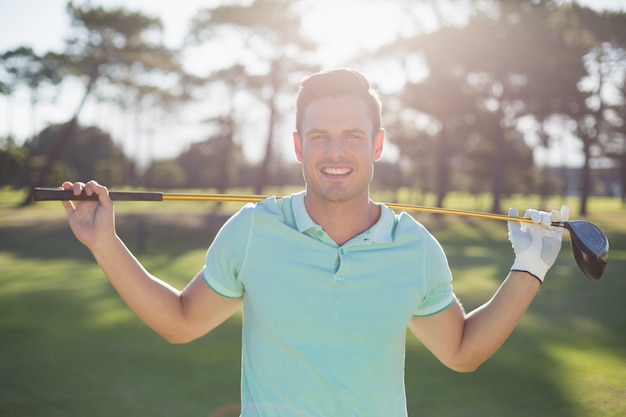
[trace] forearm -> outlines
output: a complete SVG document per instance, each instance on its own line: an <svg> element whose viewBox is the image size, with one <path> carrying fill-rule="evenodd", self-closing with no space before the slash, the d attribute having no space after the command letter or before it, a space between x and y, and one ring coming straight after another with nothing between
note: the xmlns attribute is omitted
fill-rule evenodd
<svg viewBox="0 0 626 417"><path fill-rule="evenodd" d="M230 299L222 296L211 290L205 283L201 274L197 274L182 292L149 274L126 247L116 234L113 205L106 188L91 180L88 184L64 182L61 188L72 191L77 195L83 192L89 195L98 194L98 201L64 201L63 205L67 213L70 226L79 241L88 247L113 286L130 309L147 325L171 343L184 343L206 334L233 314L240 305L241 299Z"/></svg>
<svg viewBox="0 0 626 417"><path fill-rule="evenodd" d="M97 262L122 299L135 314L148 326L165 338L169 340L174 332L181 329L184 322L184 312L179 291L148 273L117 236L111 236L90 248Z"/></svg>
<svg viewBox="0 0 626 417"><path fill-rule="evenodd" d="M477 367L495 353L511 334L523 315L527 311L539 288L540 284L538 280L524 272L512 271L508 276L494 295L489 301L466 316L463 333L459 349L459 357L473 369Z"/></svg>

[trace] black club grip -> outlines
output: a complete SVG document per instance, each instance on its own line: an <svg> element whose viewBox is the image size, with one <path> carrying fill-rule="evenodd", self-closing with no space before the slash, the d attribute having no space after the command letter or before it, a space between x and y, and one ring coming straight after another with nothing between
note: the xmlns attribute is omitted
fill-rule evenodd
<svg viewBox="0 0 626 417"><path fill-rule="evenodd" d="M83 201L93 201L97 200L97 196L94 194L88 197L84 192L75 196L72 190L62 190L42 188L35 188L33 192L33 197L34 201L62 201L66 200ZM117 201L163 201L163 193L159 192L135 191L110 191L109 194L112 200Z"/></svg>

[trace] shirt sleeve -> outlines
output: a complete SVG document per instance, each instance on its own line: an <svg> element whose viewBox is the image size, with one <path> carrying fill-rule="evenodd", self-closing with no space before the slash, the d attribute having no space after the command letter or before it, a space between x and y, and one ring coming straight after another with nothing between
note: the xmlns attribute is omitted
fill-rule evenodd
<svg viewBox="0 0 626 417"><path fill-rule="evenodd" d="M423 317L434 315L442 311L451 305L456 299L452 286L452 276L447 259L443 249L439 243L432 235L428 234L425 240L423 279L426 290L425 297L414 313L414 316Z"/></svg>
<svg viewBox="0 0 626 417"><path fill-rule="evenodd" d="M205 266L202 271L202 275L205 282L213 291L225 297L232 298L239 298L243 296L244 287L239 278L239 273L244 263L251 226L254 205L248 204L234 215L224 224L207 250Z"/></svg>

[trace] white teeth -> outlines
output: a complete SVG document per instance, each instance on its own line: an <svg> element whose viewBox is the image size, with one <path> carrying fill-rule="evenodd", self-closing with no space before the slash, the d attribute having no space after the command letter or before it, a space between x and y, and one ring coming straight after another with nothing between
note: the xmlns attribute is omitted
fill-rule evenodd
<svg viewBox="0 0 626 417"><path fill-rule="evenodd" d="M324 173L332 175L341 175L348 174L352 170L348 168L336 168L328 167L323 170Z"/></svg>

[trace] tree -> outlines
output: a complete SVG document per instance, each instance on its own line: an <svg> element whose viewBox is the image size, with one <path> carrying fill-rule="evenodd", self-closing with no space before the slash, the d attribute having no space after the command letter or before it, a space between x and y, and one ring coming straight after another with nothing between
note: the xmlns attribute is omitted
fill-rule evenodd
<svg viewBox="0 0 626 417"><path fill-rule="evenodd" d="M4 71L5 79L1 84L5 87L0 89L0 93L6 95L11 95L21 84L30 90L30 101L32 117L32 135L36 135L36 107L40 99L40 89L46 85L58 85L62 80L59 68L61 62L60 57L56 54L51 52L47 53L43 56L38 55L30 48L22 46L4 53L0 56L0 65Z"/></svg>
<svg viewBox="0 0 626 417"><path fill-rule="evenodd" d="M460 72L453 67L445 69L433 68L427 79L421 82L413 83L409 82L405 88L401 100L408 106L434 118L438 124L438 130L433 135L422 135L421 148L413 153L419 163L431 166L433 181L433 190L437 197L436 203L437 207L443 207L445 198L451 187L451 173L455 164L451 161L462 151L463 138L469 134L469 129L475 119L474 104L474 98L467 94L463 94L464 86L464 78L459 78ZM425 139L430 136L430 140Z"/></svg>
<svg viewBox="0 0 626 417"><path fill-rule="evenodd" d="M611 120L610 114L611 100L606 93L607 88L617 87L616 92L622 96L618 100L624 100L624 93L619 93L614 76L615 72L624 74L624 47L626 43L626 13L599 13L575 4L566 8L559 8L554 23L561 31L568 41L571 48L578 52L579 61L583 64L585 72L581 78L576 99L568 104L563 113L576 122L576 134L582 142L584 159L581 175L580 200L580 215L588 214L587 202L592 190L592 161L603 155L602 139L611 136L619 127L619 122L615 123L615 119Z"/></svg>
<svg viewBox="0 0 626 417"><path fill-rule="evenodd" d="M607 156L613 159L616 165L621 185L621 193L622 205L626 207L626 71L624 71L621 86L621 95L622 99L620 104L615 107L615 115L618 127L615 132L608 136L608 142L605 146L607 147Z"/></svg>
<svg viewBox="0 0 626 417"><path fill-rule="evenodd" d="M623 72L623 53L613 54L607 52L622 49L626 38L626 13L599 13L593 10L574 4L553 8L543 26L549 27L548 37L543 36L537 40L537 44L544 47L547 66L529 67L526 72L530 76L521 96L527 105L529 114L532 114L542 123L554 115L566 116L575 122L576 127L573 133L581 140L584 159L581 171L580 204L580 215L587 215L587 200L593 189L592 178L592 162L603 157L602 138L608 136L616 127L607 116L610 105L605 92L615 81L614 73ZM555 73L556 77L545 77L545 72ZM549 146L548 142L543 142L544 146Z"/></svg>
<svg viewBox="0 0 626 417"><path fill-rule="evenodd" d="M186 186L190 188L201 188L214 187L221 193L225 192L227 187L235 181L239 170L246 164L241 148L232 141L232 120L224 119L221 125L221 130L204 141L192 144L189 149L178 156L176 161L186 174L187 178Z"/></svg>
<svg viewBox="0 0 626 417"><path fill-rule="evenodd" d="M492 211L500 212L500 196L507 188L504 181L507 176L506 171L518 168L520 160L506 150L520 148L509 144L508 140L522 140L511 132L514 128L513 120L521 114L524 107L517 95L527 81L523 71L528 70L530 60L536 66L544 67L540 55L536 56L531 52L535 37L545 33L546 29L528 31L530 25L539 15L545 20L545 13L529 2L494 2L491 10L477 10L464 25L443 27L429 34L421 34L395 43L392 51L397 54L399 48L406 54L418 54L429 70L427 76L418 82L408 83L404 91L403 100L409 107L429 115L438 121L439 127L431 156L436 160L434 173L438 205L442 205L450 186L450 170L461 165L451 163L453 157L463 151L467 160L475 157L480 162L480 169L472 169L477 174L490 169L491 192L493 196ZM478 167L479 165L464 163L465 167ZM485 161L485 151L489 155Z"/></svg>
<svg viewBox="0 0 626 417"><path fill-rule="evenodd" d="M68 143L55 162L62 162L66 170L65 177L70 174L78 180L85 181L95 178L101 178L112 186L125 184L128 178L124 177L124 173L129 171L127 167L132 163L124 154L120 147L115 143L109 134L96 127L85 127L77 126ZM37 137L33 138L25 143L25 148L30 149L31 155L41 161L57 146L60 137L66 133L66 125L52 125L43 130ZM51 186L58 185L58 178L47 177L39 184L43 186Z"/></svg>
<svg viewBox="0 0 626 417"><path fill-rule="evenodd" d="M78 118L85 102L93 94L100 93L99 99L124 101L130 91L134 92L142 97L150 96L159 101L167 101L186 98L185 81L185 74L180 65L176 54L164 46L162 40L162 25L160 19L146 16L139 12L131 12L121 8L107 10L102 7L77 6L71 1L67 7L74 28L73 35L66 43L66 50L62 56L64 75L78 77L84 81L83 95L69 122L63 125L64 129L48 156L47 161L39 173L35 184L41 184L45 179L54 162L62 153L78 126ZM28 204L31 200L29 195L23 204Z"/></svg>
<svg viewBox="0 0 626 417"><path fill-rule="evenodd" d="M0 142L0 186L9 186L14 184L24 166L27 162L27 148L16 146L10 138Z"/></svg>
<svg viewBox="0 0 626 417"><path fill-rule="evenodd" d="M165 189L179 188L185 186L188 178L182 166L175 160L158 160L152 162L148 168L144 171L142 184L148 188Z"/></svg>
<svg viewBox="0 0 626 417"><path fill-rule="evenodd" d="M579 83L587 73L582 57L592 49L594 42L589 30L573 17L572 10L589 14L593 22L600 16L588 9L566 5L559 6L552 1L524 1L492 1L492 8L477 7L465 24L441 27L429 34L419 34L398 41L385 49L392 55L417 56L427 65L428 73L424 79L406 85L403 102L420 112L426 113L439 122L439 153L433 148L432 157L438 159L436 177L438 201L442 202L449 184L449 169L458 166L444 159L453 157L455 149L463 150L468 161L474 156L481 160L487 151L491 155L477 173L486 168L490 169L491 192L493 196L492 211L500 212L500 195L507 190L507 171L522 168L518 165L527 161L526 146L511 146L508 141L523 141L523 137L515 132L518 118L531 115L541 123L553 114L573 112L585 108L588 94L580 90ZM518 156L510 153L506 149L523 152ZM457 142L451 147L450 137Z"/></svg>
<svg viewBox="0 0 626 417"><path fill-rule="evenodd" d="M257 0L245 5L221 5L211 9L200 10L193 22L191 33L195 42L204 42L214 39L224 42L228 39L238 38L242 44L232 66L244 68L250 80L249 85L256 94L259 100L265 103L268 111L268 128L263 159L261 163L255 186L255 193L261 194L268 180L270 166L272 162L275 130L283 112L281 108L280 95L287 90L292 94L293 77L304 72L310 72L314 67L307 64L304 58L305 52L313 50L314 44L300 34L300 17L293 12L293 2L286 0Z"/></svg>
<svg viewBox="0 0 626 417"><path fill-rule="evenodd" d="M206 163L211 164L209 175L199 177L209 182L204 183L200 182L194 186L201 187L211 186L217 188L219 193L224 193L236 178L243 156L241 145L234 139L238 133L236 126L240 124L246 124L245 117L237 115L242 113L236 104L240 96L250 98L249 89L253 78L246 74L245 68L240 65L235 65L227 69L216 71L206 78L206 85L209 89L209 93L212 97L220 95L215 90L220 90L224 98L217 114L210 116L204 121L215 129L216 133L210 136L207 141L196 149L201 154L209 157L205 163L201 161L195 161L195 155L181 155L180 159L188 159L182 165L199 169L203 172L207 170ZM190 158L198 163L188 165ZM195 180L198 176L190 174L190 178Z"/></svg>

